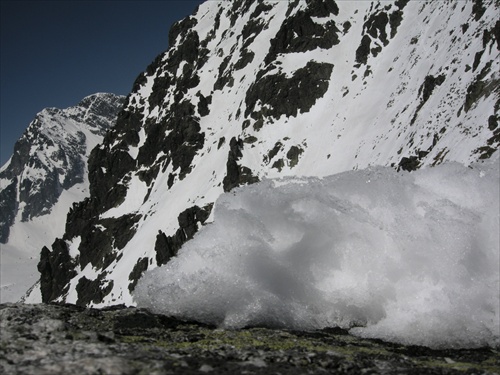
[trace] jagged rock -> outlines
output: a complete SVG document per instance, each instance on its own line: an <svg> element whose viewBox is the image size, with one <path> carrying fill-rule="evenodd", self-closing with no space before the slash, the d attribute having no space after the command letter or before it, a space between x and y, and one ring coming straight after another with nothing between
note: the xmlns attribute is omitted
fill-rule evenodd
<svg viewBox="0 0 500 375"><path fill-rule="evenodd" d="M134 226L140 218L140 215L124 215L118 218L108 218L97 221L97 228L82 239L82 241L79 247L80 251L79 263L82 269L86 267L89 262L95 268L105 268L116 259L116 255L108 251L110 246L115 246L120 250L135 234Z"/></svg>
<svg viewBox="0 0 500 375"><path fill-rule="evenodd" d="M76 275L76 271L74 270L75 264L69 253L66 243L62 240L57 239L54 243L50 252L46 246L42 249L38 266L38 270L41 275L40 279L42 299L46 301L51 301L67 291L67 280Z"/></svg>
<svg viewBox="0 0 500 375"><path fill-rule="evenodd" d="M312 17L316 17L325 18L331 15L337 15L339 11L338 7L334 1L311 1L305 11L299 11L293 16L286 18L277 34L271 41L271 47L265 61L268 64L274 60L278 54L284 53L303 52L313 50L317 48L327 49L339 43L339 38L337 34L340 32L333 20L321 25L313 21Z"/></svg>
<svg viewBox="0 0 500 375"><path fill-rule="evenodd" d="M360 63L361 64L365 64L367 63L367 59L370 52L371 39L368 35L364 35L358 48L356 51L356 62Z"/></svg>
<svg viewBox="0 0 500 375"><path fill-rule="evenodd" d="M423 84L419 87L418 95L421 99L419 104L416 109L413 117L410 122L410 126L414 124L419 112L425 103L427 102L437 86L440 86L444 81L446 77L444 74L438 75L440 76L435 77L431 75L426 76Z"/></svg>
<svg viewBox="0 0 500 375"><path fill-rule="evenodd" d="M176 255L178 251L187 240L191 239L198 230L198 225L204 224L210 215L213 205L209 204L202 208L195 206L189 208L179 214L178 218L179 228L173 236L167 236L162 232L160 230L156 238L155 248L157 265L162 265L167 263L172 257Z"/></svg>
<svg viewBox="0 0 500 375"><path fill-rule="evenodd" d="M404 0L400 1L395 1L394 4L398 9L393 9L389 4L381 10L377 10L370 14L364 23L363 28L363 36L360 44L356 51L356 62L360 64L367 64L368 57L371 53L375 58L381 51L383 46L387 46L389 43L387 32L387 25L390 25L390 38L392 39L397 35L397 30L401 23L403 18L403 11L409 0ZM372 40L376 46L375 48L371 48ZM378 43L379 40L382 44Z"/></svg>
<svg viewBox="0 0 500 375"><path fill-rule="evenodd" d="M85 98L75 106L66 109L48 108L40 111L20 139L16 142L11 160L0 170L0 179L10 180L10 184L2 184L0 191L0 204L2 211L0 218L0 243L7 243L10 229L19 213L21 223L50 213L53 207L57 203L62 192L84 182L84 178L87 156L90 151L86 148L97 141L88 139L94 137L102 137L109 128L121 109L125 98L111 94L96 94Z"/></svg>
<svg viewBox="0 0 500 375"><path fill-rule="evenodd" d="M489 158L499 149L500 145L500 129L498 126L498 116L493 115L488 118L488 128L492 133L491 137L488 138L485 145L477 148L474 152L481 155L479 158L483 160Z"/></svg>
<svg viewBox="0 0 500 375"><path fill-rule="evenodd" d="M411 156L407 157L403 157L400 161L398 166L398 170L410 171L414 171L418 169L420 163L417 156Z"/></svg>
<svg viewBox="0 0 500 375"><path fill-rule="evenodd" d="M10 228L14 222L16 214L15 215L18 204L16 200L17 196L17 189L18 179L14 178L11 184L5 187L0 193L0 243L6 243L9 237Z"/></svg>
<svg viewBox="0 0 500 375"><path fill-rule="evenodd" d="M207 115L210 113L209 106L211 104L212 100L211 96L206 97L204 96L200 93L198 93L199 100L198 107L198 112L202 117Z"/></svg>
<svg viewBox="0 0 500 375"><path fill-rule="evenodd" d="M318 99L322 97L328 89L330 77L334 68L332 64L309 61L305 67L297 70L291 78L287 78L285 74L267 75L257 80L249 89L245 99L246 105L245 116L251 115L255 119L265 116L271 116L277 119L283 115L296 117L298 113L308 112ZM260 113L253 112L258 102L266 106Z"/></svg>
<svg viewBox="0 0 500 375"><path fill-rule="evenodd" d="M468 112L477 101L484 96L488 96L493 93L497 93L498 96L500 92L500 79L488 79L486 78L491 71L491 61L485 65L485 66L470 85L467 89L467 93L465 98L465 102L463 107L465 112Z"/></svg>
<svg viewBox="0 0 500 375"><path fill-rule="evenodd" d="M100 310L84 308L73 305L45 305L1 304L0 309L0 371L5 374L65 374L69 373L88 374L198 374L202 373L231 374L243 373L260 374L286 373L291 374L418 374L496 374L500 365L498 351L490 349L460 350L431 350L427 348L388 344L381 341L356 338L339 329L327 329L309 332L277 330L256 327L233 331L227 331L196 323L177 320L166 316L153 314L145 310L115 306Z"/></svg>
<svg viewBox="0 0 500 375"><path fill-rule="evenodd" d="M239 165L237 162L242 156L241 150L243 149L243 141L240 139L232 138L230 142L230 150L228 154L228 159L226 165L227 172L225 177L223 181L224 191L228 192L235 187L245 184L249 184L253 183L258 182L258 177L252 175L252 171L247 167Z"/></svg>
<svg viewBox="0 0 500 375"><path fill-rule="evenodd" d="M130 284L129 282L129 287L128 287L131 292L135 289L135 287L139 279L142 275L148 268L149 262L149 258L145 257L146 258L140 258L138 262L137 262L129 276Z"/></svg>
<svg viewBox="0 0 500 375"><path fill-rule="evenodd" d="M241 55L240 59L238 60L234 66L234 69L237 70L243 69L249 64L253 61L255 54L251 51L244 50Z"/></svg>
<svg viewBox="0 0 500 375"><path fill-rule="evenodd" d="M290 169L291 168L293 168L298 163L300 155L305 151L299 146L292 146L289 150L286 155L289 160Z"/></svg>
<svg viewBox="0 0 500 375"><path fill-rule="evenodd" d="M111 292L113 286L113 282L107 282L103 281L105 274L101 274L99 277L93 280L88 279L84 276L78 280L78 284L76 286L76 290L78 294L77 304L83 306L89 305L91 303L97 303L101 302L104 297Z"/></svg>

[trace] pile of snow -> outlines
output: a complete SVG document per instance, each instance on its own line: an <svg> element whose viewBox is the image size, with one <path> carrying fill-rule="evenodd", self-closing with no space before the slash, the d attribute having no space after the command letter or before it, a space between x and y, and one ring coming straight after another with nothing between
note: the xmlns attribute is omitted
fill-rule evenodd
<svg viewBox="0 0 500 375"><path fill-rule="evenodd" d="M265 181L222 195L216 203L213 223L203 229L166 265L146 273L137 286L135 296L138 305L156 312L218 325L224 329L256 325L306 330L334 326L349 328L354 335L428 347L474 347L499 345L499 158L494 162L467 168L459 164L448 164L411 173L398 173L389 168L377 167L359 171L351 171L324 178L293 178Z"/></svg>

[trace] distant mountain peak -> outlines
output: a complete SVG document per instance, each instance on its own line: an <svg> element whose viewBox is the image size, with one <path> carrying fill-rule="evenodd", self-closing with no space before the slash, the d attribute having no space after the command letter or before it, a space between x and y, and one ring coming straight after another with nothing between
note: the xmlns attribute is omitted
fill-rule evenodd
<svg viewBox="0 0 500 375"><path fill-rule="evenodd" d="M33 253L33 248L38 248L48 241L52 242L54 238L48 238L50 233L62 234L66 212L60 212L68 209L73 200L80 200L88 193L87 160L90 152L114 123L118 113L122 108L126 97L105 93L101 93L87 96L78 104L67 109L47 108L38 113L15 145L13 155L0 171L0 243L8 245L2 247L2 266L7 267L10 252L16 259L37 257L37 253ZM2 269L2 282L9 282L8 270ZM60 202L62 194L71 190L71 196L64 196L65 202ZM53 217L52 210L57 205L57 214L64 217ZM27 240L30 230L40 232L38 236L31 232L31 240ZM10 235L14 229L14 238Z"/></svg>

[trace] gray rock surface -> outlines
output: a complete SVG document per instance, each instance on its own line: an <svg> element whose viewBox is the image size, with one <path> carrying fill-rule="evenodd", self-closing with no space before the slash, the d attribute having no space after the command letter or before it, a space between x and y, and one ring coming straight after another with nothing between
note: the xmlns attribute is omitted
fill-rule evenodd
<svg viewBox="0 0 500 375"><path fill-rule="evenodd" d="M299 332L261 328L251 328L235 331L227 331L191 322L185 322L164 316L152 314L145 310L116 306L101 310L68 305L47 305L1 304L0 309L0 373L7 374L244 374L375 374L500 374L500 362L497 350L489 348L470 350L432 350L421 347L409 347L353 337L340 330L330 329L311 332Z"/></svg>

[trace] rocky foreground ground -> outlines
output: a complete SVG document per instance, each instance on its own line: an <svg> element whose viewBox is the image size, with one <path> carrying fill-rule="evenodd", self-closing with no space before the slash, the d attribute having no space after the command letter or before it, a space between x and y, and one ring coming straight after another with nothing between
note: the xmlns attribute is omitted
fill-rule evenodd
<svg viewBox="0 0 500 375"><path fill-rule="evenodd" d="M139 309L120 307L114 307L101 310L84 308L71 305L47 305L1 304L0 309L0 373L5 374L204 374L320 374L324 373L357 374L500 374L500 362L498 350L487 348L471 350L432 350L425 348L390 344L375 340L366 340L354 337L340 330L330 329L311 332L301 332L261 328L251 328L234 331L227 331L191 322L185 322Z"/></svg>

